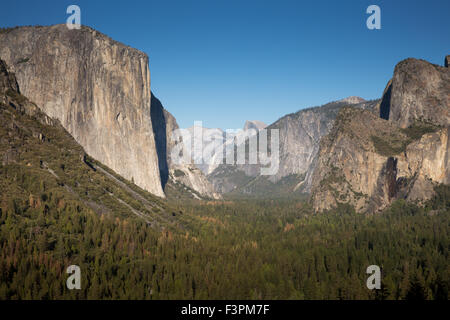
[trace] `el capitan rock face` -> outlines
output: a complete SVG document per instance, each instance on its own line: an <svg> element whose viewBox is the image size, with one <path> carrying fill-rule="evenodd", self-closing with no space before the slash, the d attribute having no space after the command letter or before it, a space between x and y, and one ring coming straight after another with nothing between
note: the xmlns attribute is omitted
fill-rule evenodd
<svg viewBox="0 0 450 320"><path fill-rule="evenodd" d="M30 101L29 99L22 95L16 79L15 74L9 71L9 67L4 61L0 59L0 104L12 107L19 112L23 113L34 118L43 124L57 126L61 126L58 121L49 117L38 109L35 103ZM8 153L13 150L5 151L4 157L8 157ZM13 123L11 127L15 127ZM39 136L39 132L35 135Z"/></svg>
<svg viewBox="0 0 450 320"><path fill-rule="evenodd" d="M79 30L68 30L64 24L48 27L20 27L0 34L0 55L10 66L15 73L22 93L37 103L47 115L58 119L68 131L85 149L90 155L111 168L127 179L132 180L139 186L160 197L164 197L159 175L158 162L150 115L150 74L147 55L141 52L114 41L99 32L84 26Z"/></svg>
<svg viewBox="0 0 450 320"><path fill-rule="evenodd" d="M148 56L142 52L115 41L104 35L86 26L82 26L81 30L69 30L64 24L48 27L23 27L8 29L0 34L0 55L16 74L19 85L24 94L37 103L46 114L59 120L66 129L85 149L89 154L127 179L150 192L161 197L165 196L163 189L167 182L171 168L170 149L175 142L171 139L172 130L178 128L175 118L163 108L162 103L151 94ZM213 196L212 188L204 176L200 171L192 170L187 186L205 196Z"/></svg>

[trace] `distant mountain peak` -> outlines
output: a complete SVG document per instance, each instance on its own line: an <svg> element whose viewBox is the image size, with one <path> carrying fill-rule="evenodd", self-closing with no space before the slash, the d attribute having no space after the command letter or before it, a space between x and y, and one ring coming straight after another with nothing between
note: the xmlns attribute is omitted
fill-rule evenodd
<svg viewBox="0 0 450 320"><path fill-rule="evenodd" d="M339 102L343 102L351 104L357 104L363 102L367 101L366 100L360 97L356 96L350 96L348 97L337 101Z"/></svg>
<svg viewBox="0 0 450 320"><path fill-rule="evenodd" d="M258 131L267 127L267 123L266 125L264 122L256 120L247 120L245 123L244 128L242 129L246 130L253 129L259 130Z"/></svg>

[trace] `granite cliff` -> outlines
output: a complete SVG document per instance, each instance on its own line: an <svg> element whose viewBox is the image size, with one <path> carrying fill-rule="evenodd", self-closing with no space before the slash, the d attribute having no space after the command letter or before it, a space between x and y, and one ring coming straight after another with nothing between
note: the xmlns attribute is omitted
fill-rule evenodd
<svg viewBox="0 0 450 320"><path fill-rule="evenodd" d="M69 30L64 24L48 27L20 27L0 34L0 55L15 73L22 93L37 104L48 116L58 119L71 135L84 147L88 154L108 166L128 180L132 180L139 186L160 197L164 197L159 175L158 162L150 114L150 74L147 55L135 49L125 46L90 28L84 26L79 30Z"/></svg>
<svg viewBox="0 0 450 320"><path fill-rule="evenodd" d="M320 211L333 208L340 203L347 203L355 206L357 211L370 212L380 211L396 199L403 199L419 202L429 199L434 195L434 187L441 183L446 184L450 183L449 104L450 90L449 69L434 65L422 60L408 59L399 63L395 69L393 79L389 82L378 107L380 112L379 116L369 111L352 108L345 108L341 110L331 132L322 139L315 169L312 175L312 192L311 199L315 210Z"/></svg>
<svg viewBox="0 0 450 320"><path fill-rule="evenodd" d="M380 115L382 118L390 120L397 123L402 128L406 128L418 120L432 123L444 126L450 126L450 73L448 67L444 67L432 64L426 61L410 58L399 62L395 68L393 78L387 85L381 106Z"/></svg>
<svg viewBox="0 0 450 320"><path fill-rule="evenodd" d="M59 120L63 126L83 147L89 155L109 167L128 180L159 197L164 197L163 188L168 179L166 154L162 148L161 139L169 140L165 137L154 137L157 132L166 132L165 127L169 129L175 120L159 105L152 109L152 104L157 101L151 97L150 74L148 56L142 52L115 41L105 35L83 25L80 30L69 30L64 24L47 27L20 27L3 30L0 34L0 56L15 74L22 93L36 103L48 116ZM152 120L152 114L159 116L158 112L164 115ZM204 189L197 191L204 193Z"/></svg>

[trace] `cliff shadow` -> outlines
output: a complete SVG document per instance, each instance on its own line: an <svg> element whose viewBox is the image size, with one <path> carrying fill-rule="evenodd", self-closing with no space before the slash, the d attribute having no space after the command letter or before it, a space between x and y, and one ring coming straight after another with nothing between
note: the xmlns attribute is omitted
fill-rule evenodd
<svg viewBox="0 0 450 320"><path fill-rule="evenodd" d="M151 106L150 113L155 141L159 168L162 187L164 189L169 177L169 173L167 159L167 146L166 123L166 119L164 113L164 109L160 101L151 92Z"/></svg>
<svg viewBox="0 0 450 320"><path fill-rule="evenodd" d="M391 93L392 89L392 82L388 87L382 98L382 100L380 106L380 118L387 120L389 120L390 110Z"/></svg>

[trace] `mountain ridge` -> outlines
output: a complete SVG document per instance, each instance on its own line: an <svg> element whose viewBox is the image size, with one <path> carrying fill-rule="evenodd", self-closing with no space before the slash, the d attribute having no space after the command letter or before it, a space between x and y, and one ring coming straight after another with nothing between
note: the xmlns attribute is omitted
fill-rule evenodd
<svg viewBox="0 0 450 320"><path fill-rule="evenodd" d="M309 107L283 116L276 121L265 128L270 131L272 129L278 129L280 133L280 165L277 174L265 178L261 180L258 176L260 171L260 165L237 165L235 169L231 169L231 165L221 165L212 172L208 174L208 178L218 192L225 193L231 192L236 193L253 179L257 179L264 184L263 180L267 180L267 186L268 190L273 188L273 184L277 184L281 180L291 176L288 180L292 185L291 192L309 192L313 168L321 137L327 134L331 129L334 119L337 115L339 109L349 104L346 99L350 101L360 101L364 99L360 98L350 97L339 100L330 102L321 106ZM365 100L356 104L356 107L371 110L376 113L379 100L375 100L367 101ZM238 172L245 174L245 177L241 177ZM283 188L287 187L283 184ZM297 179L296 183L293 182Z"/></svg>

